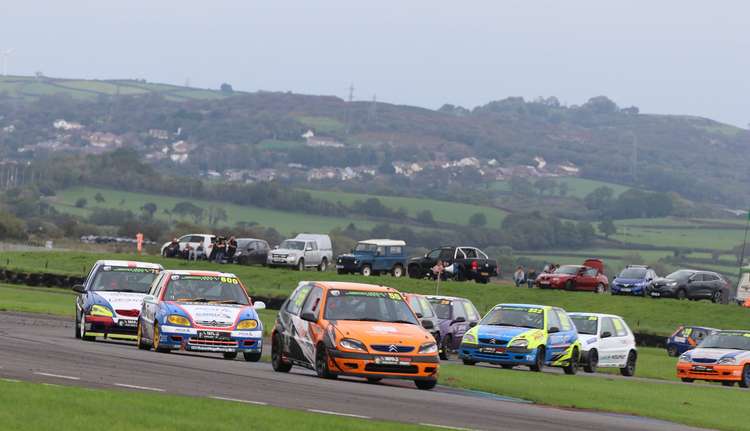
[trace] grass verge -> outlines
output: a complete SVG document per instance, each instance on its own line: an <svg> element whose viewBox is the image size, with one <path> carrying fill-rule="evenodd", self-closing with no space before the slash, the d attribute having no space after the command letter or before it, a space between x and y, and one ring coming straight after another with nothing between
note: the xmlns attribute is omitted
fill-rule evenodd
<svg viewBox="0 0 750 431"><path fill-rule="evenodd" d="M632 380L585 377L466 366L449 364L441 366L441 384L519 398L542 404L570 408L587 409L645 416L695 426L726 430L750 430L745 409L740 407L750 402L750 391L725 388L713 385L694 385L670 384Z"/></svg>
<svg viewBox="0 0 750 431"><path fill-rule="evenodd" d="M254 430L267 430L292 429L297 431L340 430L419 430L431 428L405 424L338 417L266 406L257 406L204 398L58 386L50 386L33 383L0 381L0 423L3 429L20 431L63 430L99 430L103 428L137 430L236 430L250 427Z"/></svg>

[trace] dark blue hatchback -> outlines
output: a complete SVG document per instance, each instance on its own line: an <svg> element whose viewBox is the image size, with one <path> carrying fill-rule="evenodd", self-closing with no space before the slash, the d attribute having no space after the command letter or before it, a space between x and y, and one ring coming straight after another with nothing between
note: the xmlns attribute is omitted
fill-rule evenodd
<svg viewBox="0 0 750 431"><path fill-rule="evenodd" d="M657 277L656 272L647 266L635 265L630 265L623 269L611 284L610 289L612 295L624 295L645 296L647 288Z"/></svg>

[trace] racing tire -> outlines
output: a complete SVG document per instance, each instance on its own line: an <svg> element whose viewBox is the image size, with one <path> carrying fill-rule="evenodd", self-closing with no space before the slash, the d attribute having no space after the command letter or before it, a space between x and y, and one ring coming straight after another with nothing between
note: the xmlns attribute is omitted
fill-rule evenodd
<svg viewBox="0 0 750 431"><path fill-rule="evenodd" d="M276 336L272 336L271 360L273 371L286 373L290 371L292 367L292 363L284 362L283 357L283 350L280 341Z"/></svg>
<svg viewBox="0 0 750 431"><path fill-rule="evenodd" d="M735 383L734 381L722 381L722 386L729 387L733 387Z"/></svg>
<svg viewBox="0 0 750 431"><path fill-rule="evenodd" d="M575 290L575 286L573 281L572 280L568 280L565 284L564 289L567 291L573 291Z"/></svg>
<svg viewBox="0 0 750 431"><path fill-rule="evenodd" d="M668 356L673 357L677 357L678 355L678 351L676 346L670 346L667 348L667 352Z"/></svg>
<svg viewBox="0 0 750 431"><path fill-rule="evenodd" d="M501 364L501 367L504 369L509 370L514 368L514 365L510 364Z"/></svg>
<svg viewBox="0 0 750 431"><path fill-rule="evenodd" d="M83 316L81 316L80 322L78 326L79 338L85 341L95 341L96 337L86 335L85 326Z"/></svg>
<svg viewBox="0 0 750 431"><path fill-rule="evenodd" d="M404 270L402 266L400 265L396 265L393 269L391 275L396 278L400 278L403 277L404 273Z"/></svg>
<svg viewBox="0 0 750 431"><path fill-rule="evenodd" d="M223 354L223 358L227 360L232 360L236 359L237 355L237 352L224 352Z"/></svg>
<svg viewBox="0 0 750 431"><path fill-rule="evenodd" d="M597 294L601 294L605 293L606 290L604 285L602 283L598 283L596 287L594 292Z"/></svg>
<svg viewBox="0 0 750 431"><path fill-rule="evenodd" d="M262 353L260 352L243 352L243 356L245 361L248 362L257 362L261 359Z"/></svg>
<svg viewBox="0 0 750 431"><path fill-rule="evenodd" d="M361 269L361 275L368 277L372 275L373 273L371 268L370 265L364 265Z"/></svg>
<svg viewBox="0 0 750 431"><path fill-rule="evenodd" d="M415 380L414 382L416 386L419 390L430 390L434 388L437 384L437 380Z"/></svg>
<svg viewBox="0 0 750 431"><path fill-rule="evenodd" d="M304 259L300 258L298 261L296 269L301 272L305 270Z"/></svg>
<svg viewBox="0 0 750 431"><path fill-rule="evenodd" d="M142 334L142 326L139 321L137 328L137 332L136 339L137 347L141 350L150 350L151 346L150 344L149 344L143 339Z"/></svg>
<svg viewBox="0 0 750 431"><path fill-rule="evenodd" d="M714 303L720 303L722 302L723 296L721 290L717 290L712 294L711 301Z"/></svg>
<svg viewBox="0 0 750 431"><path fill-rule="evenodd" d="M693 383L694 381L694 379L688 378L681 378L681 381L685 383Z"/></svg>
<svg viewBox="0 0 750 431"><path fill-rule="evenodd" d="M450 360L450 346L452 339L451 335L446 335L443 339L440 346L439 353L439 358L442 360Z"/></svg>
<svg viewBox="0 0 750 431"><path fill-rule="evenodd" d="M563 367L564 373L568 375L575 375L578 370L580 355L578 348L574 348L568 365Z"/></svg>
<svg viewBox="0 0 750 431"><path fill-rule="evenodd" d="M327 258L323 258L323 259L317 269L320 272L324 272L327 270L328 266Z"/></svg>
<svg viewBox="0 0 750 431"><path fill-rule="evenodd" d="M741 380L739 382L739 386L742 388L746 388L750 387L750 365L746 364L743 368Z"/></svg>
<svg viewBox="0 0 750 431"><path fill-rule="evenodd" d="M469 359L463 359L463 364L465 365L472 366L476 365L477 362Z"/></svg>
<svg viewBox="0 0 750 431"><path fill-rule="evenodd" d="M534 372L539 372L543 371L545 360L545 350L544 346L538 346L537 350L534 363L531 365L529 365L530 370Z"/></svg>
<svg viewBox="0 0 750 431"><path fill-rule="evenodd" d="M687 293L684 288L679 288L681 289L678 289L675 295L677 300L683 300L687 299Z"/></svg>
<svg viewBox="0 0 750 431"><path fill-rule="evenodd" d="M594 373L597 371L598 361L598 354L597 350L593 349L589 353L588 360L583 368L586 373Z"/></svg>
<svg viewBox="0 0 750 431"><path fill-rule="evenodd" d="M165 348L160 346L160 334L158 326L158 322L154 321L154 325L153 323L154 329L153 336L152 340L154 349L156 352L163 353L169 353L171 349Z"/></svg>
<svg viewBox="0 0 750 431"><path fill-rule="evenodd" d="M620 368L620 375L627 377L631 377L635 374L636 368L637 355L634 351L630 351L628 355L625 367Z"/></svg>
<svg viewBox="0 0 750 431"><path fill-rule="evenodd" d="M382 379L383 378L377 377L367 377L367 382L373 384L379 383Z"/></svg>
<svg viewBox="0 0 750 431"><path fill-rule="evenodd" d="M76 312L75 325L74 324L75 334L75 338L79 339L81 338L80 327L81 323L79 319L79 313Z"/></svg>
<svg viewBox="0 0 750 431"><path fill-rule="evenodd" d="M319 344L316 349L315 364L315 370L317 375L322 378L327 379L336 379L338 376L330 371L329 366L329 358L328 354L327 349L323 344Z"/></svg>

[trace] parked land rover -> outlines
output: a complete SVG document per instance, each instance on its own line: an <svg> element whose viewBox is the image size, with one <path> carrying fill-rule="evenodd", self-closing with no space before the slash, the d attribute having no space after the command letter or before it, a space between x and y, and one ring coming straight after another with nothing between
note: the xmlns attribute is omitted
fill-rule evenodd
<svg viewBox="0 0 750 431"><path fill-rule="evenodd" d="M280 245L269 252L267 260L268 266L277 267L291 267L301 271L307 268L316 268L320 271L325 271L333 258L332 253L332 244L329 235L311 234L299 234L294 238L285 240Z"/></svg>
<svg viewBox="0 0 750 431"><path fill-rule="evenodd" d="M336 264L336 269L339 274L347 274L360 273L365 276L378 275L389 273L396 277L400 277L404 275L406 266L405 241L385 239L369 239L371 240L360 241L350 254L344 254L337 257Z"/></svg>

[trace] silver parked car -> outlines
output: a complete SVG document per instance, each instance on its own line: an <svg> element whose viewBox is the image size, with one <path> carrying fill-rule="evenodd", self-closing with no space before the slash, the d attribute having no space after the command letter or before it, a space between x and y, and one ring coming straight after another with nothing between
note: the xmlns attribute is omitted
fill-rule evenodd
<svg viewBox="0 0 750 431"><path fill-rule="evenodd" d="M272 250L268 253L267 262L268 266L277 266L292 267L302 271L306 268L310 268L314 267L321 271L326 271L333 258L332 253L332 244L329 235L311 234L299 234L294 238L285 240L277 247Z"/></svg>

